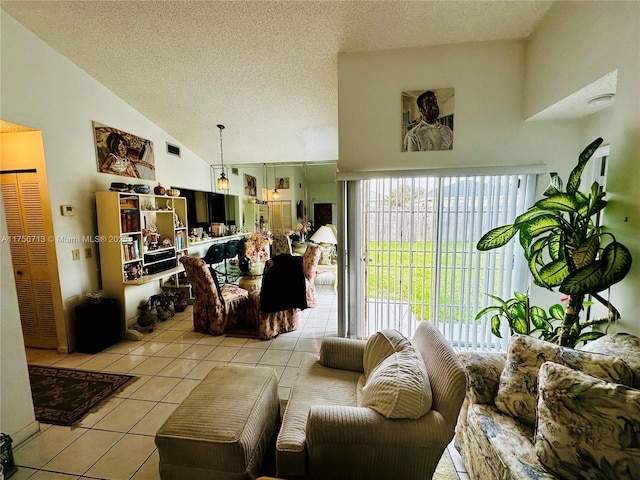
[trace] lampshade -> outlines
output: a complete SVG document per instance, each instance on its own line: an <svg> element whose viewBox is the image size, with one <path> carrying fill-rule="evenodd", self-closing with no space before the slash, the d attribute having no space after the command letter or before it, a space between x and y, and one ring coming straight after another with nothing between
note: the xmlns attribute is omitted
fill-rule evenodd
<svg viewBox="0 0 640 480"><path fill-rule="evenodd" d="M222 130L226 127L223 125L218 123L217 128L219 128L220 136L221 163L222 170L220 176L217 181L217 188L220 190L229 190L229 184L224 172L223 150L222 139Z"/></svg>
<svg viewBox="0 0 640 480"><path fill-rule="evenodd" d="M326 225L322 226L311 236L310 240L316 243L325 244L337 244L337 240L332 230Z"/></svg>

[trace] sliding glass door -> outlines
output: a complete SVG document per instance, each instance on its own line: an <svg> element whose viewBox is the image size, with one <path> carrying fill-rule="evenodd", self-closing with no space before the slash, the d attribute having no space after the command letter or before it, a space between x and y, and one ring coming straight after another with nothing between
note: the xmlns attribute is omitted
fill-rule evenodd
<svg viewBox="0 0 640 480"><path fill-rule="evenodd" d="M487 293L510 299L515 291L526 292L528 272L520 254L513 254L518 245L514 240L505 248L488 252L479 252L475 247L477 240L489 229L510 222L530 204L535 194L535 175L489 175L483 176L452 176L372 179L353 182L349 209L351 232L359 239L349 255L349 265L360 271L349 274L363 283L351 293L358 299L351 306L349 317L350 333L355 336L368 337L376 331L387 328L397 329L410 338L419 321L430 321L436 324L455 347L498 349L506 344L508 332L504 332L502 341L492 336L489 322L475 320L476 313L493 301Z"/></svg>

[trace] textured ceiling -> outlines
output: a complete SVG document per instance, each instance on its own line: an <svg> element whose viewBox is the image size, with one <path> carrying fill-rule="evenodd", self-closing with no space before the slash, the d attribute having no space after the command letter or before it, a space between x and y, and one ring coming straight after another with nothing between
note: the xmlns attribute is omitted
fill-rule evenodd
<svg viewBox="0 0 640 480"><path fill-rule="evenodd" d="M542 18L552 3L547 1L288 1L284 2L202 1L1 1L2 9L203 159L215 164L220 162L218 123L225 123L224 140L225 163L317 162L338 159L337 56L341 53L526 37Z"/></svg>

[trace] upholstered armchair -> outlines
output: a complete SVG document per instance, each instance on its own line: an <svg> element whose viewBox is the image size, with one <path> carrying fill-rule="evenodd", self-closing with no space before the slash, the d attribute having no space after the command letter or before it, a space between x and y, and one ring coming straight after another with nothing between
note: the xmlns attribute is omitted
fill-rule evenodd
<svg viewBox="0 0 640 480"><path fill-rule="evenodd" d="M212 274L204 259L188 256L184 256L179 259L184 266L187 279L191 285L194 296L193 313L194 330L212 335L222 335L225 330L239 325L245 315L249 292L233 284L219 284L215 275Z"/></svg>
<svg viewBox="0 0 640 480"><path fill-rule="evenodd" d="M264 264L270 257L270 252L271 234L266 231L257 231L247 237L244 243L244 256L248 257L252 265Z"/></svg>
<svg viewBox="0 0 640 480"><path fill-rule="evenodd" d="M251 292L247 318L256 328L260 339L266 340L283 333L297 330L300 309L317 307L317 301L314 281L317 267L322 249L317 245L310 245L303 257L284 254L276 256L266 262L261 291Z"/></svg>
<svg viewBox="0 0 640 480"><path fill-rule="evenodd" d="M367 341L326 336L321 345L319 356L307 355L303 359L291 391L277 439L276 454L277 476L283 478L305 478L341 480L378 480L388 479L419 480L431 479L440 458L454 436L454 431L466 389L466 379L463 367L451 345L431 322L422 321L411 340L392 330L380 331Z"/></svg>
<svg viewBox="0 0 640 480"><path fill-rule="evenodd" d="M292 254L292 248L291 239L286 235L281 234L277 234L273 236L271 251L271 255L274 257L281 254Z"/></svg>

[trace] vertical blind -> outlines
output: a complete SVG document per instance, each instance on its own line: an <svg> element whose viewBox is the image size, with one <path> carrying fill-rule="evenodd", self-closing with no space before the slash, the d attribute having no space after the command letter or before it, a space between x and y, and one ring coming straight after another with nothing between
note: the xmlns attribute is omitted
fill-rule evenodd
<svg viewBox="0 0 640 480"><path fill-rule="evenodd" d="M453 345L460 348L487 349L503 349L508 339L508 331L503 331L503 340L491 335L490 318L475 320L477 312L494 302L487 294L496 295L506 299L511 298L514 291L525 292L528 271L521 254L513 254L521 246L513 240L505 247L487 252L479 252L475 246L480 237L491 228L510 223L531 204L535 193L535 175L493 175L489 176L397 178L363 180L361 186L363 242L363 276L365 284L362 306L362 325L357 329L366 337L381 329L394 328L411 337L419 321L430 321L436 324Z"/></svg>

